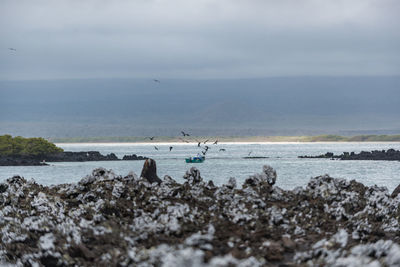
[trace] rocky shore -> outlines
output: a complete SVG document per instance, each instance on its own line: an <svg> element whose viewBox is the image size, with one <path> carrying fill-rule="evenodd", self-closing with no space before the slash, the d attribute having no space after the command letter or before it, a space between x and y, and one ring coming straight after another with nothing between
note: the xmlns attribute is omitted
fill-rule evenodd
<svg viewBox="0 0 400 267"><path fill-rule="evenodd" d="M43 155L28 155L6 156L0 156L0 166L30 166L49 165L45 162L73 162L96 161L106 161L129 160L144 160L148 158L142 156L138 156L135 154L129 155L125 155L121 160L113 153L108 154L103 156L99 151L76 152L68 152L62 152Z"/></svg>
<svg viewBox="0 0 400 267"><path fill-rule="evenodd" d="M238 186L235 178L230 178L223 186L215 186L212 182L203 180L198 169L192 167L184 176L186 182L180 184L170 177L158 178L154 160L146 160L141 176L131 173L126 176L117 175L113 171L99 168L75 184L65 184L46 187L18 176L13 177L0 184L0 264L15 264L19 266L179 266L386 266L400 266L400 195L395 193L391 196L386 188L377 186L368 187L358 182L332 178L327 175L312 178L306 186L284 191L274 185L277 178L276 172L270 166L264 166L261 173L248 177L242 186Z"/></svg>
<svg viewBox="0 0 400 267"><path fill-rule="evenodd" d="M299 156L299 158L326 158L330 159L351 160L381 160L396 161L400 161L400 150L389 149L387 150L377 150L369 152L365 151L361 151L360 153L350 152L343 152L343 154L339 155L335 155L331 152L327 152L326 154L314 156Z"/></svg>

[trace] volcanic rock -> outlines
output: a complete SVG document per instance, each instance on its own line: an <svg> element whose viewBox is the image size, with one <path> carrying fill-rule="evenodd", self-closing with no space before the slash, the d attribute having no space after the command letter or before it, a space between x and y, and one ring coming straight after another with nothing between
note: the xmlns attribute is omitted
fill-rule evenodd
<svg viewBox="0 0 400 267"><path fill-rule="evenodd" d="M0 186L0 266L103 266L245 266L400 266L400 197L392 198L385 187L363 185L359 182L333 178L327 175L312 178L306 186L289 190L283 190L273 184L275 175L271 169L264 167L262 173L253 175L254 185L245 184L234 187L233 179L221 187L202 180L198 168L187 171L188 182L179 183L167 175L161 183L150 183L147 178L138 178L133 172L124 177L104 168L97 169L77 183L43 186L18 176L7 179ZM158 179L154 160L149 160L144 163Z"/></svg>
<svg viewBox="0 0 400 267"><path fill-rule="evenodd" d="M392 198L395 198L400 192L400 183L394 190L391 195Z"/></svg>
<svg viewBox="0 0 400 267"><path fill-rule="evenodd" d="M103 155L97 151L86 151L76 152L66 151L57 153L42 155L14 155L0 156L0 166L34 166L49 165L45 162L74 162L97 161L116 161L121 160L113 153ZM122 160L142 160L147 159L146 157L134 155L125 155Z"/></svg>
<svg viewBox="0 0 400 267"><path fill-rule="evenodd" d="M134 154L130 155L124 155L122 159L123 160L143 160L148 159L147 157L139 156L135 155L137 154Z"/></svg>
<svg viewBox="0 0 400 267"><path fill-rule="evenodd" d="M156 162L152 159L146 159L145 163L144 163L142 171L140 177L142 177L146 179L151 183L156 183L160 184L162 181L157 175L156 166Z"/></svg>
<svg viewBox="0 0 400 267"><path fill-rule="evenodd" d="M314 156L299 156L299 158L328 158L332 159L349 160L379 160L396 161L400 161L400 150L388 149L387 151L383 150L375 150L370 152L364 151L359 152L361 153L349 152L344 152L340 155L335 155L331 152L327 152L326 154Z"/></svg>
<svg viewBox="0 0 400 267"><path fill-rule="evenodd" d="M202 179L200 175L200 171L195 167L191 167L182 178L186 179L192 184L198 183L202 181Z"/></svg>

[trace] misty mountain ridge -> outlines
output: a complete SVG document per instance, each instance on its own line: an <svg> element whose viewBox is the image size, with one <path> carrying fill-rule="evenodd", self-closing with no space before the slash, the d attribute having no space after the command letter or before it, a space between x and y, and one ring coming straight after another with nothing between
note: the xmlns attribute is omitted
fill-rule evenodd
<svg viewBox="0 0 400 267"><path fill-rule="evenodd" d="M136 79L51 80L47 81L0 81L0 132L14 135L63 137L64 136L104 136L165 135L178 135L181 129L190 129L201 135L287 135L333 133L338 134L391 134L400 132L400 76L382 76L380 77L287 77L256 79L224 80L162 80L159 84L152 80Z"/></svg>

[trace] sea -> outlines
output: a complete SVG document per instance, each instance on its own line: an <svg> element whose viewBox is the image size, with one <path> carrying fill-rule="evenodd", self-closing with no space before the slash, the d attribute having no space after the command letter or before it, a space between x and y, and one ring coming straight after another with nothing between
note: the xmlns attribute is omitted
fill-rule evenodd
<svg viewBox="0 0 400 267"><path fill-rule="evenodd" d="M158 175L161 179L167 174L179 182L184 182L183 175L192 167L198 168L204 180L212 180L214 184L221 185L227 182L230 177L235 177L239 186L251 175L261 172L263 165L270 165L276 170L278 176L276 185L284 189L292 189L299 186L306 186L311 177L328 174L332 177L358 181L366 185L375 185L387 187L390 192L400 184L400 161L347 161L324 159L301 159L297 156L306 155L314 156L331 152L338 154L345 152L353 152L394 149L400 150L400 142L368 142L320 143L220 143L216 144L206 143L209 147L204 163L186 163L185 158L201 153L202 149L193 143L66 143L55 144L67 151L98 151L103 154L114 153L120 158L126 155L134 154L151 158L156 161ZM91 174L92 170L99 167L111 169L118 175L126 175L132 171L140 176L144 161L97 161L95 162L49 162L50 166L0 166L0 182L15 175L20 175L27 179L33 179L38 183L46 185L69 183L75 183L87 175ZM267 157L265 158L245 158L249 156L254 157Z"/></svg>

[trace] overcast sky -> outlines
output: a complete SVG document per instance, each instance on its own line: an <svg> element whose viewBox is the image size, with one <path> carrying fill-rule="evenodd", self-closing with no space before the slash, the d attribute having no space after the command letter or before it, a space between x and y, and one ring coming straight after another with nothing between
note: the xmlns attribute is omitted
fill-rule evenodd
<svg viewBox="0 0 400 267"><path fill-rule="evenodd" d="M114 0L67 0L63 1L41 0L0 0L0 80L76 78L105 78L118 77L141 78L243 78L281 76L314 75L400 75L400 1L396 0L246 0ZM15 48L17 52L8 49Z"/></svg>

